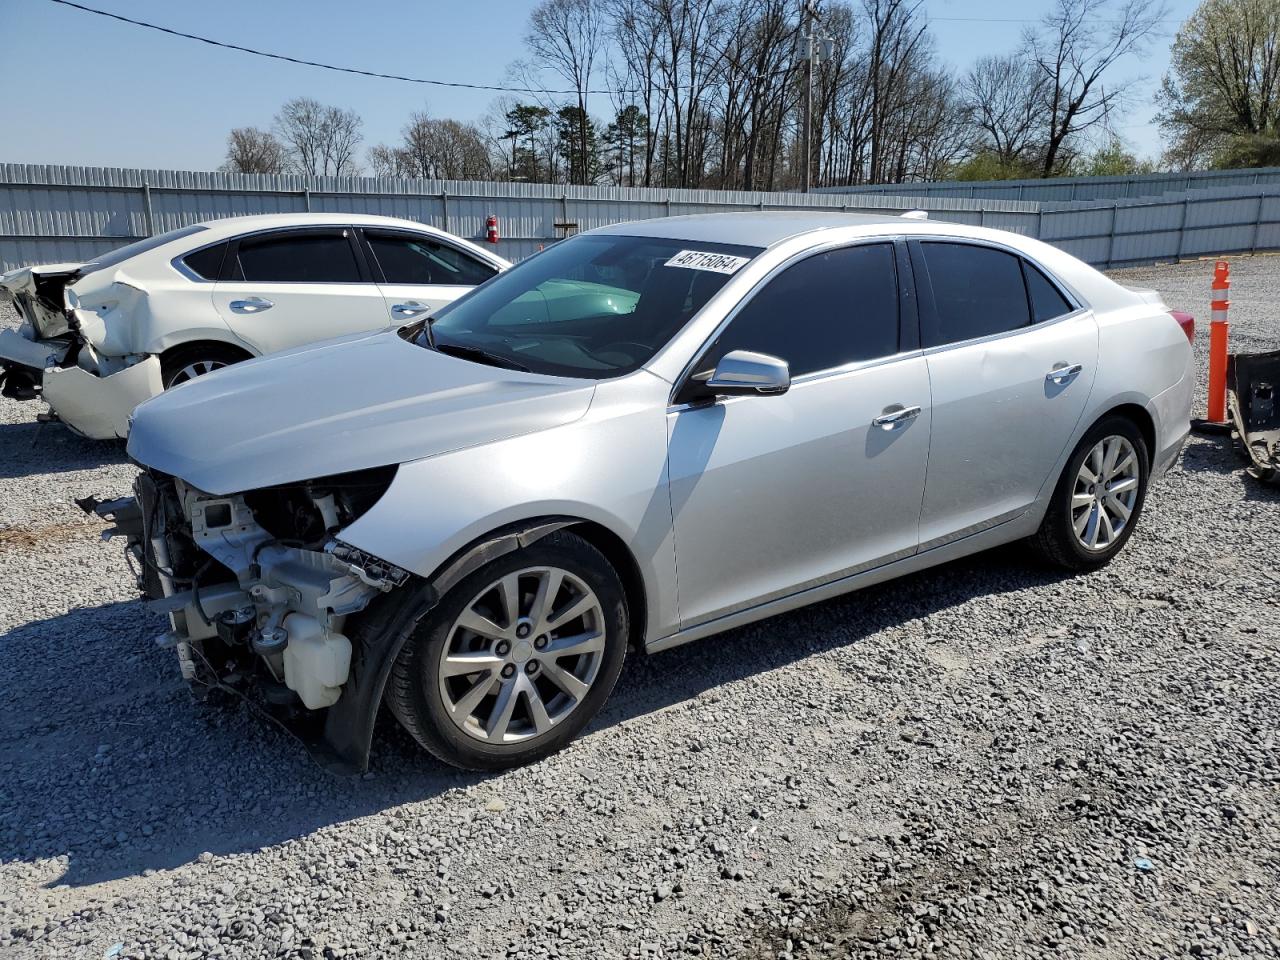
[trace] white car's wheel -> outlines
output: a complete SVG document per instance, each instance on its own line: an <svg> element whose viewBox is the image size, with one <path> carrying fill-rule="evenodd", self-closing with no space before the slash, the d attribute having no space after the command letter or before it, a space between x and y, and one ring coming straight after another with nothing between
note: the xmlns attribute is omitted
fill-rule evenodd
<svg viewBox="0 0 1280 960"><path fill-rule="evenodd" d="M162 382L166 390L248 358L245 353L234 348L217 345L200 345L187 349L182 349L174 351L162 359Z"/></svg>

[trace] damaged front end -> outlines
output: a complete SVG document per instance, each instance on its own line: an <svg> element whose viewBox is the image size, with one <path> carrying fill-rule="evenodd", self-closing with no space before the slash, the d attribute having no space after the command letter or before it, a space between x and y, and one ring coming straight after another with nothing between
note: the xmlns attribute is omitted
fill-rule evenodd
<svg viewBox="0 0 1280 960"><path fill-rule="evenodd" d="M335 534L370 508L388 488L397 468L391 465L226 496L207 494L175 477L147 470L135 481L135 498L103 503L87 501L81 505L116 525L107 535L125 535L127 557L151 608L168 616L171 628L156 641L175 650L183 676L197 690L224 689L255 699L300 735L328 765L360 771L366 764L380 684L360 671L363 652L350 634L356 619L379 597L407 584L411 574L343 543Z"/></svg>

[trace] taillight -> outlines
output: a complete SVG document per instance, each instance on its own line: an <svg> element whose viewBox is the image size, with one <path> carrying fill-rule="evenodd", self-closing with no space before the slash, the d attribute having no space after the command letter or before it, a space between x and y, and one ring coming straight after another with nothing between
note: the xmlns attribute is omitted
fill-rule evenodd
<svg viewBox="0 0 1280 960"><path fill-rule="evenodd" d="M1180 311L1171 311L1171 315L1181 327L1187 338L1190 343L1194 344L1195 334L1195 322L1194 318L1191 314Z"/></svg>

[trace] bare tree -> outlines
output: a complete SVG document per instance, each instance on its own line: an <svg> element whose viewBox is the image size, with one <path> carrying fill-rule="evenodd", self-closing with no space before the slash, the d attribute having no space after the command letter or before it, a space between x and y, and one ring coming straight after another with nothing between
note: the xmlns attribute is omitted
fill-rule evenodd
<svg viewBox="0 0 1280 960"><path fill-rule="evenodd" d="M407 177L414 176L411 163L403 148L389 146L385 144L379 144L370 148L367 155L369 164L375 177Z"/></svg>
<svg viewBox="0 0 1280 960"><path fill-rule="evenodd" d="M436 119L423 112L411 114L409 123L402 130L403 141L399 146L377 145L369 150L368 159L376 175L441 179L487 179L492 176L490 151L484 135L477 127L451 119Z"/></svg>
<svg viewBox="0 0 1280 960"><path fill-rule="evenodd" d="M1272 0L1206 0L1179 29L1172 48L1170 72L1165 75L1158 99L1161 107L1160 124L1171 142L1168 158L1183 166L1207 162L1217 153L1221 162L1257 163L1259 153L1275 156L1280 138L1280 4Z"/></svg>
<svg viewBox="0 0 1280 960"><path fill-rule="evenodd" d="M1043 106L1047 128L1040 175L1051 176L1060 168L1074 137L1097 126L1106 124L1112 112L1119 106L1132 81L1102 84L1103 76L1120 58L1143 49L1167 13L1163 0L1120 0L1119 4L1106 0L1057 0L1054 9L1045 16L1039 28L1029 31L1026 38L1032 62L1040 69L1045 83Z"/></svg>
<svg viewBox="0 0 1280 960"><path fill-rule="evenodd" d="M296 98L284 104L275 118L275 133L285 148L288 167L297 173L338 176L359 173L356 151L363 138L361 131L362 121L356 112L322 104L312 98Z"/></svg>
<svg viewBox="0 0 1280 960"><path fill-rule="evenodd" d="M872 32L869 54L869 86L871 117L869 136L869 159L870 175L873 181L882 182L891 179L889 160L889 128L894 114L903 108L906 85L903 81L928 55L926 23L919 15L923 0L863 0L865 12L871 21Z"/></svg>
<svg viewBox="0 0 1280 960"><path fill-rule="evenodd" d="M281 144L270 132L254 127L243 127L231 130L227 139L227 154L222 169L226 172L264 174L275 174L283 172L285 165L284 149Z"/></svg>
<svg viewBox="0 0 1280 960"><path fill-rule="evenodd" d="M577 100L577 143L571 152L570 183L588 183L587 157L590 137L587 97L596 60L601 54L605 25L599 4L592 0L541 0L531 15L526 42L537 61L555 72L573 86Z"/></svg>
<svg viewBox="0 0 1280 960"><path fill-rule="evenodd" d="M961 94L968 119L977 129L976 146L992 155L1001 167L1012 171L1033 164L1043 149L1044 127L1042 112L1049 77L1024 55L1015 53L1001 56L989 55L977 60L961 80Z"/></svg>

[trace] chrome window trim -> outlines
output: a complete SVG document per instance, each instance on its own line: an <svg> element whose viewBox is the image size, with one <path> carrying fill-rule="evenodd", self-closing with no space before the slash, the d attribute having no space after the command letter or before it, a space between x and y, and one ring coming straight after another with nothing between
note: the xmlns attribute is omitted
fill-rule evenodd
<svg viewBox="0 0 1280 960"><path fill-rule="evenodd" d="M1042 274L1075 309L1048 320L1037 322L1033 321L1025 326L972 338L922 348L923 354L928 357L947 350L1001 340L1058 324L1091 313L1091 309L1083 298L1071 287L1059 279L1056 274L1033 257L1005 243L983 238L972 238L927 234L907 236L908 241L917 240L921 242L943 242L952 244L989 247L1014 256L1037 268ZM932 296L932 284L930 279L930 292Z"/></svg>
<svg viewBox="0 0 1280 960"><path fill-rule="evenodd" d="M503 272L503 267L494 260L479 258L475 252L460 246L434 234L423 231L416 231L403 227L385 227L374 225L360 225L355 228L360 230L363 242L371 246L371 238L367 235L369 231L398 234L404 237L417 236L451 250L494 271L493 277ZM385 285L406 286L454 286L472 288L479 284L427 284L407 283L384 280ZM378 262L378 270L382 273L382 265ZM374 257L376 262L376 251Z"/></svg>
<svg viewBox="0 0 1280 960"><path fill-rule="evenodd" d="M1052 319L1009 330L921 349L924 356L930 356L953 349L983 344L1026 334L1091 314L1091 309L1082 307Z"/></svg>
<svg viewBox="0 0 1280 960"><path fill-rule="evenodd" d="M698 360L745 306L782 272L804 259L832 250L871 244L893 245L895 241L905 239L901 233L849 239L829 240L798 251L776 265L762 277L735 303L713 331L693 352L676 379L669 396L668 410L682 409L701 404L675 403L675 399L691 377ZM793 379L793 384L835 374L849 368L891 361L919 351L915 350L865 361L855 361L803 374ZM736 399L753 399L748 396ZM901 280L899 276L899 295Z"/></svg>
<svg viewBox="0 0 1280 960"><path fill-rule="evenodd" d="M860 361L855 361L839 366L811 372L794 378L791 382L792 388L839 377L861 373L866 370L923 357L925 352L918 348L914 348L883 357ZM669 402L667 412L672 413L708 406L707 400L675 404ZM755 399L752 395L724 396L715 402L723 404Z"/></svg>
<svg viewBox="0 0 1280 960"><path fill-rule="evenodd" d="M230 281L210 280L199 277L182 262L185 257L223 243L237 243L245 239L285 232L301 232L311 230L347 230L356 229L354 225L343 223L319 223L282 226L261 228L244 233L233 234L184 252L172 259L170 263L177 271L195 282L204 283L232 282L247 283L327 283L331 281ZM332 282L350 284L346 281ZM356 281L362 285L365 281Z"/></svg>
<svg viewBox="0 0 1280 960"><path fill-rule="evenodd" d="M1004 242L992 239L939 234L909 234L904 238L909 242L914 240L922 243L931 242L939 242L963 245L989 247L1012 255L1033 265L1055 286L1068 302L1072 304L1077 311L1087 308L1085 299L1072 287L1060 278L1040 261L1031 255Z"/></svg>

